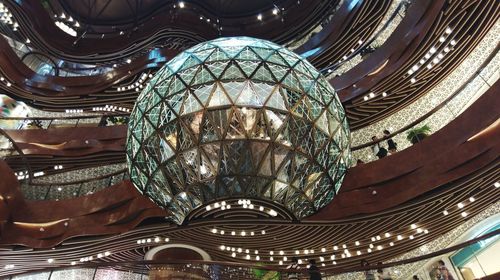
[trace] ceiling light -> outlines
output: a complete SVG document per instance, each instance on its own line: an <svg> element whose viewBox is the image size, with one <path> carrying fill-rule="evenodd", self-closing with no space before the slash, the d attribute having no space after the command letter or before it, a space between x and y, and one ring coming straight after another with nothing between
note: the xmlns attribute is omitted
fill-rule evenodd
<svg viewBox="0 0 500 280"><path fill-rule="evenodd" d="M475 198L474 197L470 197L469 200L470 202L474 202L475 200Z"/></svg>
<svg viewBox="0 0 500 280"><path fill-rule="evenodd" d="M321 248L321 252L326 252L326 248Z"/></svg>
<svg viewBox="0 0 500 280"><path fill-rule="evenodd" d="M424 231L424 234L428 234L429 232L426 228Z"/></svg>
<svg viewBox="0 0 500 280"><path fill-rule="evenodd" d="M369 248L368 250L367 248L367 252L370 253L373 251Z"/></svg>
<svg viewBox="0 0 500 280"><path fill-rule="evenodd" d="M338 250L338 246L333 246L333 250Z"/></svg>
<svg viewBox="0 0 500 280"><path fill-rule="evenodd" d="M284 255L284 251L280 250L282 251L279 251L280 256L281 255Z"/></svg>
<svg viewBox="0 0 500 280"><path fill-rule="evenodd" d="M411 229L416 229L417 228L416 224L412 224L411 227Z"/></svg>
<svg viewBox="0 0 500 280"><path fill-rule="evenodd" d="M299 255L300 253L299 249L298 251L297 249L295 252L296 255Z"/></svg>
<svg viewBox="0 0 500 280"><path fill-rule="evenodd" d="M450 34L452 31L450 27L447 27L445 31L446 34Z"/></svg>
<svg viewBox="0 0 500 280"><path fill-rule="evenodd" d="M410 240L413 240L414 238L413 234L412 236L411 234L409 237Z"/></svg>
<svg viewBox="0 0 500 280"><path fill-rule="evenodd" d="M275 7L272 11L273 14L276 15L279 13L279 9Z"/></svg>
<svg viewBox="0 0 500 280"><path fill-rule="evenodd" d="M436 48L435 47L431 47L430 51L428 51L432 54L436 52Z"/></svg>
<svg viewBox="0 0 500 280"><path fill-rule="evenodd" d="M358 242L357 240L355 243L356 246L359 246L360 244L359 240Z"/></svg>
<svg viewBox="0 0 500 280"><path fill-rule="evenodd" d="M495 182L494 185L495 188L499 188L500 186L500 182Z"/></svg>
<svg viewBox="0 0 500 280"><path fill-rule="evenodd" d="M331 255L330 258L331 260L335 260L335 255Z"/></svg>
<svg viewBox="0 0 500 280"><path fill-rule="evenodd" d="M260 256L256 256L255 258L258 262L260 260Z"/></svg>
<svg viewBox="0 0 500 280"><path fill-rule="evenodd" d="M394 246L394 242L390 242L389 244L390 246Z"/></svg>
<svg viewBox="0 0 500 280"><path fill-rule="evenodd" d="M376 240L381 240L381 238L378 234L376 237Z"/></svg>
<svg viewBox="0 0 500 280"><path fill-rule="evenodd" d="M54 259L50 258L48 259L47 260L48 263L53 263L54 261Z"/></svg>
<svg viewBox="0 0 500 280"><path fill-rule="evenodd" d="M414 65L412 68L413 71L417 71L419 69L418 65Z"/></svg>
<svg viewBox="0 0 500 280"><path fill-rule="evenodd" d="M450 43L452 46L456 45L456 41L455 40L451 40Z"/></svg>
<svg viewBox="0 0 500 280"><path fill-rule="evenodd" d="M415 83L416 81L415 77L414 79L413 77L410 81L411 83Z"/></svg>
<svg viewBox="0 0 500 280"><path fill-rule="evenodd" d="M266 233L265 229L264 231L263 229L261 232L262 235L265 235Z"/></svg>
<svg viewBox="0 0 500 280"><path fill-rule="evenodd" d="M385 237L388 238L392 235L389 233L385 233Z"/></svg>
<svg viewBox="0 0 500 280"><path fill-rule="evenodd" d="M283 265L283 261L281 259L279 262L279 265Z"/></svg>
<svg viewBox="0 0 500 280"><path fill-rule="evenodd" d="M462 208L464 207L464 204L460 202L460 203L457 204L457 207L461 209Z"/></svg>
<svg viewBox="0 0 500 280"><path fill-rule="evenodd" d="M465 211L461 213L462 218L463 217L466 217L468 215L467 212L466 213Z"/></svg>
<svg viewBox="0 0 500 280"><path fill-rule="evenodd" d="M417 233L422 233L423 230L421 228L417 228Z"/></svg>
<svg viewBox="0 0 500 280"><path fill-rule="evenodd" d="M377 248L378 250L382 250L384 248L380 245L378 245Z"/></svg>
<svg viewBox="0 0 500 280"><path fill-rule="evenodd" d="M233 252L231 255L233 258L236 257L236 253Z"/></svg>
<svg viewBox="0 0 500 280"><path fill-rule="evenodd" d="M445 40L445 38L443 36L439 38L439 42L444 42Z"/></svg>
<svg viewBox="0 0 500 280"><path fill-rule="evenodd" d="M184 8L185 7L185 3L182 1L179 2L179 7L182 8Z"/></svg>
<svg viewBox="0 0 500 280"><path fill-rule="evenodd" d="M270 261L274 261L274 258L272 257L270 257Z"/></svg>
<svg viewBox="0 0 500 280"><path fill-rule="evenodd" d="M131 59L127 59L126 62L127 63L129 64L133 61Z"/></svg>
<svg viewBox="0 0 500 280"><path fill-rule="evenodd" d="M257 16L257 20L261 21L262 19L262 14L258 14Z"/></svg>
<svg viewBox="0 0 500 280"><path fill-rule="evenodd" d="M415 72L414 71L410 69L411 70L408 70L407 74L410 75L411 75Z"/></svg>
<svg viewBox="0 0 500 280"><path fill-rule="evenodd" d="M369 248L374 248L374 245L373 244L369 244Z"/></svg>
<svg viewBox="0 0 500 280"><path fill-rule="evenodd" d="M402 240L404 238L400 235L398 235L397 238L398 240Z"/></svg>
<svg viewBox="0 0 500 280"><path fill-rule="evenodd" d="M271 255L274 255L274 252L272 251L271 250L269 254Z"/></svg>
<svg viewBox="0 0 500 280"><path fill-rule="evenodd" d="M450 213L446 210L444 210L443 213L444 215L448 215Z"/></svg>
<svg viewBox="0 0 500 280"><path fill-rule="evenodd" d="M221 245L220 248L220 250L224 250L227 248L223 245Z"/></svg>

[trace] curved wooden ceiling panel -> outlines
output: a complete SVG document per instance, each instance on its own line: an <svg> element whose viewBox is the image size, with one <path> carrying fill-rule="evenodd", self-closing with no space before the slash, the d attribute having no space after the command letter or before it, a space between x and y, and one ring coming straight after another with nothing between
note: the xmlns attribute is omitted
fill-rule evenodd
<svg viewBox="0 0 500 280"><path fill-rule="evenodd" d="M496 109L500 105L500 101L497 97L500 85L498 82L465 112L444 128L421 143L384 159L353 168L349 171L338 196L327 207L305 220L309 222L326 222L331 223L337 220L359 219L361 214L369 215L377 213L382 213L457 180L461 178L469 177L478 172L493 172L498 165L498 156L500 152L500 144L497 140L500 136L499 118L500 114ZM152 213L158 214L159 208L136 191L130 182L126 181L118 185L92 195L63 201L40 201L34 202L24 201L16 189L19 183L3 161L2 173L6 179L0 186L3 206L9 213L3 222L5 231L1 242L5 244L15 243L16 235L10 233L19 225L23 231L39 230L40 226L31 226L27 228L25 224L16 225L15 222L28 223L54 223L47 226L40 232L32 232L19 238L45 239L42 241L34 241L24 244L32 247L38 244L52 246L69 237L79 235L75 229L70 236L68 232L61 233L61 224L63 220L73 224L72 219L78 219L77 225L85 232L95 234L107 234L105 228L110 228L112 233L124 228L130 229L139 222L135 217L141 215L145 209L157 209ZM199 223L206 226L214 223L222 225L228 223L227 233L236 222L222 214L210 219L209 224L202 222L206 217L190 221L190 225ZM270 217L269 226L275 223L283 224L290 222ZM242 228L249 227L252 223L241 221ZM83 229L87 220L89 221L89 231ZM120 226L122 220L134 220ZM380 203L379 196L385 197L384 203ZM299 223L297 227L301 228L305 226Z"/></svg>

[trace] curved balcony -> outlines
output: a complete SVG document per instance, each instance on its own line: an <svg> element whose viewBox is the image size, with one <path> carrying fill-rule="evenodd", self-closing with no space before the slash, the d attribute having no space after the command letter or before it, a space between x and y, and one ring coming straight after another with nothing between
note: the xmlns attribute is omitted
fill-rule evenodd
<svg viewBox="0 0 500 280"><path fill-rule="evenodd" d="M378 232L383 223L393 220L392 228L403 228L409 225L408 219L395 219L394 215L406 216L431 232L429 236L417 241L430 240L460 222L460 217L449 218L449 223L442 224L433 215L438 215L450 205L455 205L473 195L481 204L471 203L467 212L472 216L496 200L494 182L499 181L496 172L500 151L498 122L500 101L497 97L499 86L498 82L452 122L420 143L385 159L349 169L337 198L319 212L302 222L317 226L317 230L333 236L306 241L316 247L324 246L324 240L331 238L353 242L359 238L365 244L370 241L361 239L368 234L347 229L355 221L364 223ZM102 219L113 217L108 223L115 224L130 214L141 212L140 217L127 224L126 230L133 228L143 219L157 216L159 209L148 200L151 215L143 211L144 204L134 204L125 215L114 216L125 201L146 200L126 181L90 195L67 200L30 202L23 199L19 193L17 179L3 162L3 173L7 179L0 187L3 196L19 202L4 204L4 210L13 215L11 220L35 224L63 219L79 221L75 228L63 226L59 223L47 225L42 233L36 228L19 228L15 224L7 223L3 242L21 244L36 247L49 247L75 235L87 223L94 213ZM193 239L213 242L212 248L219 246L217 236L207 237L212 227L229 227L233 220L226 218L220 220L206 216L210 223L206 224L204 220L190 222ZM285 221L275 221L271 220L258 222L267 233L263 238L272 238L271 233L279 235L276 227L285 227L294 236L285 243L305 247L304 239L295 237L304 236L307 226L295 225ZM124 227L97 227L91 231L85 231L90 235L123 232ZM103 132L115 127L99 127L94 134L103 139L115 131ZM83 128L71 128L74 132L57 136L71 138L71 134L78 135ZM180 239L191 231L189 226L175 234ZM148 230L151 234L167 230L164 225ZM283 246L282 241L276 238L277 242L265 250ZM17 240L13 232L21 230L24 240ZM71 156L74 163L82 162L82 155ZM81 211L90 211L82 221ZM74 152L56 151L69 156ZM405 248L399 247L394 249L394 254ZM50 211L33 211L39 209L55 209ZM377 199L384 196L384 204ZM447 202L435 203L439 198ZM350 236L339 237L342 232ZM224 255L214 252L224 260ZM98 152L109 159L105 152ZM54 132L66 130L56 128ZM94 146L99 142L92 142L90 146ZM424 212L414 210L426 208ZM250 225L256 221L247 220ZM83 133L87 138L91 134ZM376 213L382 216L370 216ZM96 207L103 210L96 212ZM372 232L373 236L380 233Z"/></svg>

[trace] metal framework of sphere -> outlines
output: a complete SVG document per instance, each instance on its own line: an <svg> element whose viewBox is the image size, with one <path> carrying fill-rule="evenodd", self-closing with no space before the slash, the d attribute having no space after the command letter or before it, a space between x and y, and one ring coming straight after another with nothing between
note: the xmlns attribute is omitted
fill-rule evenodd
<svg viewBox="0 0 500 280"><path fill-rule="evenodd" d="M350 160L350 134L344 111L334 90L319 72L303 58L280 46L267 41L245 37L218 39L200 44L176 56L155 75L140 95L131 116L127 144L127 157L131 179L138 190L169 211L169 218L176 223L182 223L187 214L193 209L215 200L238 197L270 200L287 209L299 219L311 214L331 201L339 188Z"/></svg>

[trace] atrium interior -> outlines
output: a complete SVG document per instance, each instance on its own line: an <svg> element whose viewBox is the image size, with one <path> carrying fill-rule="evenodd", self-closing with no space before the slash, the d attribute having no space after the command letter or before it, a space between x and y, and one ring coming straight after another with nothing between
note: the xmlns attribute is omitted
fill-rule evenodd
<svg viewBox="0 0 500 280"><path fill-rule="evenodd" d="M39 280L93 279L157 280L170 279L214 279L451 280L500 279L500 93L496 83L500 75L500 6L497 0L250 0L0 0L0 257L0 279Z"/></svg>

